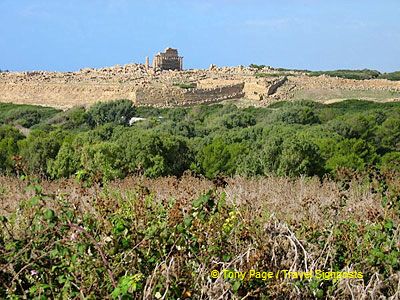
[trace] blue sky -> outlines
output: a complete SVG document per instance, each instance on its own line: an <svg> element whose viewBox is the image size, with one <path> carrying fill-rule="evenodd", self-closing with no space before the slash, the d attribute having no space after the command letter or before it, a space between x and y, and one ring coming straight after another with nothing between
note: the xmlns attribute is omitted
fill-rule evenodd
<svg viewBox="0 0 400 300"><path fill-rule="evenodd" d="M162 0L62 0L0 0L0 69L19 70L44 70L73 71L86 67L99 67L130 63L143 63L146 55L151 56L169 46L178 48L184 59L184 68L206 68L211 64L222 66L245 65L255 63L279 67L320 70L347 68L355 69L368 68L384 71L400 70L400 0L339 0L335 1L319 0Z"/></svg>

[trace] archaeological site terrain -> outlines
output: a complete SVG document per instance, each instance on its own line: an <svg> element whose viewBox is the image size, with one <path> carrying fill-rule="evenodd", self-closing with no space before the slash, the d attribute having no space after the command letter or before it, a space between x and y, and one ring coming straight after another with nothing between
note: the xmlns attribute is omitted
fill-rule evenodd
<svg viewBox="0 0 400 300"><path fill-rule="evenodd" d="M147 65L133 64L96 69L88 68L75 72L51 72L41 71L19 72L0 72L0 102L8 102L49 106L65 109L78 105L89 105L102 101L129 99L136 105L150 105L160 107L183 106L196 104L220 102L229 99L241 100L250 105L265 106L275 101L313 100L325 103L351 99L359 99L377 101L398 101L400 97L400 82L392 79L399 79L397 73L389 74L372 73L365 70L357 72L353 71L317 72L277 69L269 67L253 65L249 67L219 67L211 65L209 69L201 70L179 70L181 62L175 64L159 64L168 69L151 68Z"/></svg>
<svg viewBox="0 0 400 300"><path fill-rule="evenodd" d="M148 58L145 65L134 64L98 69L84 69L77 72L0 72L0 299L398 299L400 294L400 84L397 73L384 74L372 70L321 72L280 69L257 65L233 67L211 67L206 70L183 70L183 60L173 48L157 54L151 68Z"/></svg>

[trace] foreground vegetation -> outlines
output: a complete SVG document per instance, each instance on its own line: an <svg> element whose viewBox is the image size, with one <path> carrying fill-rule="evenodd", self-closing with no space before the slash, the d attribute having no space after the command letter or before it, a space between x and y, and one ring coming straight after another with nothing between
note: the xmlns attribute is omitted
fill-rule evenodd
<svg viewBox="0 0 400 300"><path fill-rule="evenodd" d="M247 177L273 175L294 177L301 175L322 177L326 175L335 177L339 169L345 169L358 172L372 170L400 172L400 103L377 103L353 100L327 105L306 101L292 103L280 102L265 108L238 108L233 105L219 105L164 109L133 107L130 101L122 100L97 104L88 109L77 107L64 112L51 109L10 105L2 110L0 122L4 123L0 128L0 173L13 175L29 174L51 179L74 177L87 184L100 183L131 175L144 175L148 177L179 176L188 170L211 179L226 176L242 175ZM128 125L132 117L140 117L146 119Z"/></svg>
<svg viewBox="0 0 400 300"><path fill-rule="evenodd" d="M400 214L399 178L388 173L375 176L350 176L344 173L336 181L302 177L297 179L274 177L254 179L236 178L215 182L187 175L180 178L147 179L143 177L135 177L85 188L71 180L39 182L30 178L0 177L0 209L3 215L0 220L0 298L59 299L229 299L376 299L380 298L397 299L400 292L399 218ZM262 272L322 270L326 272L362 272L362 278L334 279L330 276L298 279L278 277L269 279L255 278L248 280L209 276L213 270L249 271L253 269Z"/></svg>
<svg viewBox="0 0 400 300"><path fill-rule="evenodd" d="M353 100L327 105L306 101L292 103L280 102L265 108L238 108L233 105L219 105L164 109L133 107L130 101L123 100L97 104L87 109L79 107L64 111L41 107L0 104L0 208L0 298L68 299L215 299L270 298L293 299L398 298L400 293L399 253L400 179L400 103L377 103ZM211 277L212 271L223 274L224 270L240 272L258 271L265 272L291 271L358 272L361 277L351 279L324 278L255 278L244 280L237 278Z"/></svg>

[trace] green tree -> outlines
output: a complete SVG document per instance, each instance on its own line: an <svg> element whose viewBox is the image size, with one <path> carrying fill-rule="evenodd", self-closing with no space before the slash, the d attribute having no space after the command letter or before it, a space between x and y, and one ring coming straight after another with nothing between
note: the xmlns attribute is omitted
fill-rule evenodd
<svg viewBox="0 0 400 300"><path fill-rule="evenodd" d="M277 112L276 119L278 121L285 122L283 123L290 124L319 124L320 122L319 118L318 117L315 113L313 109L314 108L299 106L291 106L293 107L289 107Z"/></svg>
<svg viewBox="0 0 400 300"><path fill-rule="evenodd" d="M133 130L132 129L124 132L116 138L116 141L124 151L124 165L128 173L141 173L149 177L156 177L166 175L180 175L189 167L189 150L184 139L167 134L160 134L150 131L145 131L137 129Z"/></svg>
<svg viewBox="0 0 400 300"><path fill-rule="evenodd" d="M377 130L376 134L377 142L381 147L390 151L400 151L400 113L399 115L391 117L386 120L382 124Z"/></svg>
<svg viewBox="0 0 400 300"><path fill-rule="evenodd" d="M55 159L49 162L47 169L48 174L53 178L67 178L78 172L78 170L82 169L81 164L81 147L74 141L76 140L72 138L68 138L64 140L64 141Z"/></svg>
<svg viewBox="0 0 400 300"><path fill-rule="evenodd" d="M108 123L112 123L120 125L128 125L131 118L135 116L135 109L131 100L118 100L117 101L103 102L99 102L94 105L87 111L89 124L93 127L101 125Z"/></svg>
<svg viewBox="0 0 400 300"><path fill-rule="evenodd" d="M318 175L322 175L324 163L319 150L318 146L306 139L299 134L295 136L284 141L282 145L283 149L279 161L279 165L277 171L277 175L287 175L292 177L294 176L305 175L309 176Z"/></svg>
<svg viewBox="0 0 400 300"><path fill-rule="evenodd" d="M59 130L48 133L42 131L34 130L30 134L26 139L20 141L18 144L20 148L21 154L25 161L29 172L35 173L41 175L48 175L47 169L51 161L55 159L62 144L64 139L67 135L66 131Z"/></svg>
<svg viewBox="0 0 400 300"><path fill-rule="evenodd" d="M119 178L123 176L122 151L118 144L111 142L101 142L93 145L87 144L82 148L81 161L82 170L89 179L89 181L97 181L104 182Z"/></svg>
<svg viewBox="0 0 400 300"><path fill-rule="evenodd" d="M239 128L237 127L243 128L255 125L256 121L255 117L251 114L246 112L236 112L227 115L223 118L223 122L222 123L225 128L230 129L235 128Z"/></svg>
<svg viewBox="0 0 400 300"><path fill-rule="evenodd" d="M242 154L243 156L246 152L246 148L243 144L239 143L227 144L220 138L215 138L212 143L204 147L201 152L198 158L200 162L202 168L206 177L213 178L220 174L228 175L232 175L236 173L237 162Z"/></svg>
<svg viewBox="0 0 400 300"><path fill-rule="evenodd" d="M13 156L18 153L18 141L22 140L24 137L18 130L12 127L7 125L2 125L4 126L0 126L0 172L10 172L13 170L14 166Z"/></svg>
<svg viewBox="0 0 400 300"><path fill-rule="evenodd" d="M387 153L381 158L380 167L384 172L395 172L398 174L400 174L400 152L389 152L391 153Z"/></svg>
<svg viewBox="0 0 400 300"><path fill-rule="evenodd" d="M376 163L378 157L375 149L372 145L365 141L360 139L344 139L336 144L332 156L327 160L326 164L327 170L331 170L333 171L339 168L346 168L354 170L361 170L365 168L368 164L372 164Z"/></svg>

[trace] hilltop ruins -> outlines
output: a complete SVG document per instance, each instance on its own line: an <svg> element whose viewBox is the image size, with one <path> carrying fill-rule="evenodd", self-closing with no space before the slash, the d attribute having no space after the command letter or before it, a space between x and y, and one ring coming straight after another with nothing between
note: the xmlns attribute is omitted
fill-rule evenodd
<svg viewBox="0 0 400 300"><path fill-rule="evenodd" d="M7 102L42 105L60 108L67 108L77 105L90 105L98 101L104 101L120 99L130 99L137 105L168 106L186 105L217 102L229 99L244 99L249 101L254 105L265 105L278 100L285 100L310 99L325 102L353 98L380 101L400 101L400 82L384 80L358 80L343 79L324 76L311 77L302 72L288 71L282 72L269 67L261 69L246 67L217 67L212 64L208 70L182 70L182 57L178 56L177 50L168 48L165 53L156 56L153 64L154 68L149 68L148 59L145 64L131 64L98 69L85 68L77 72L49 72L45 71L23 72L0 72L0 102Z"/></svg>
<svg viewBox="0 0 400 300"><path fill-rule="evenodd" d="M167 48L164 52L160 52L156 55L154 56L153 63L153 67L154 69L167 70L175 70L179 71L183 70L183 57L179 56L178 53L177 49ZM148 64L147 61L146 64Z"/></svg>

